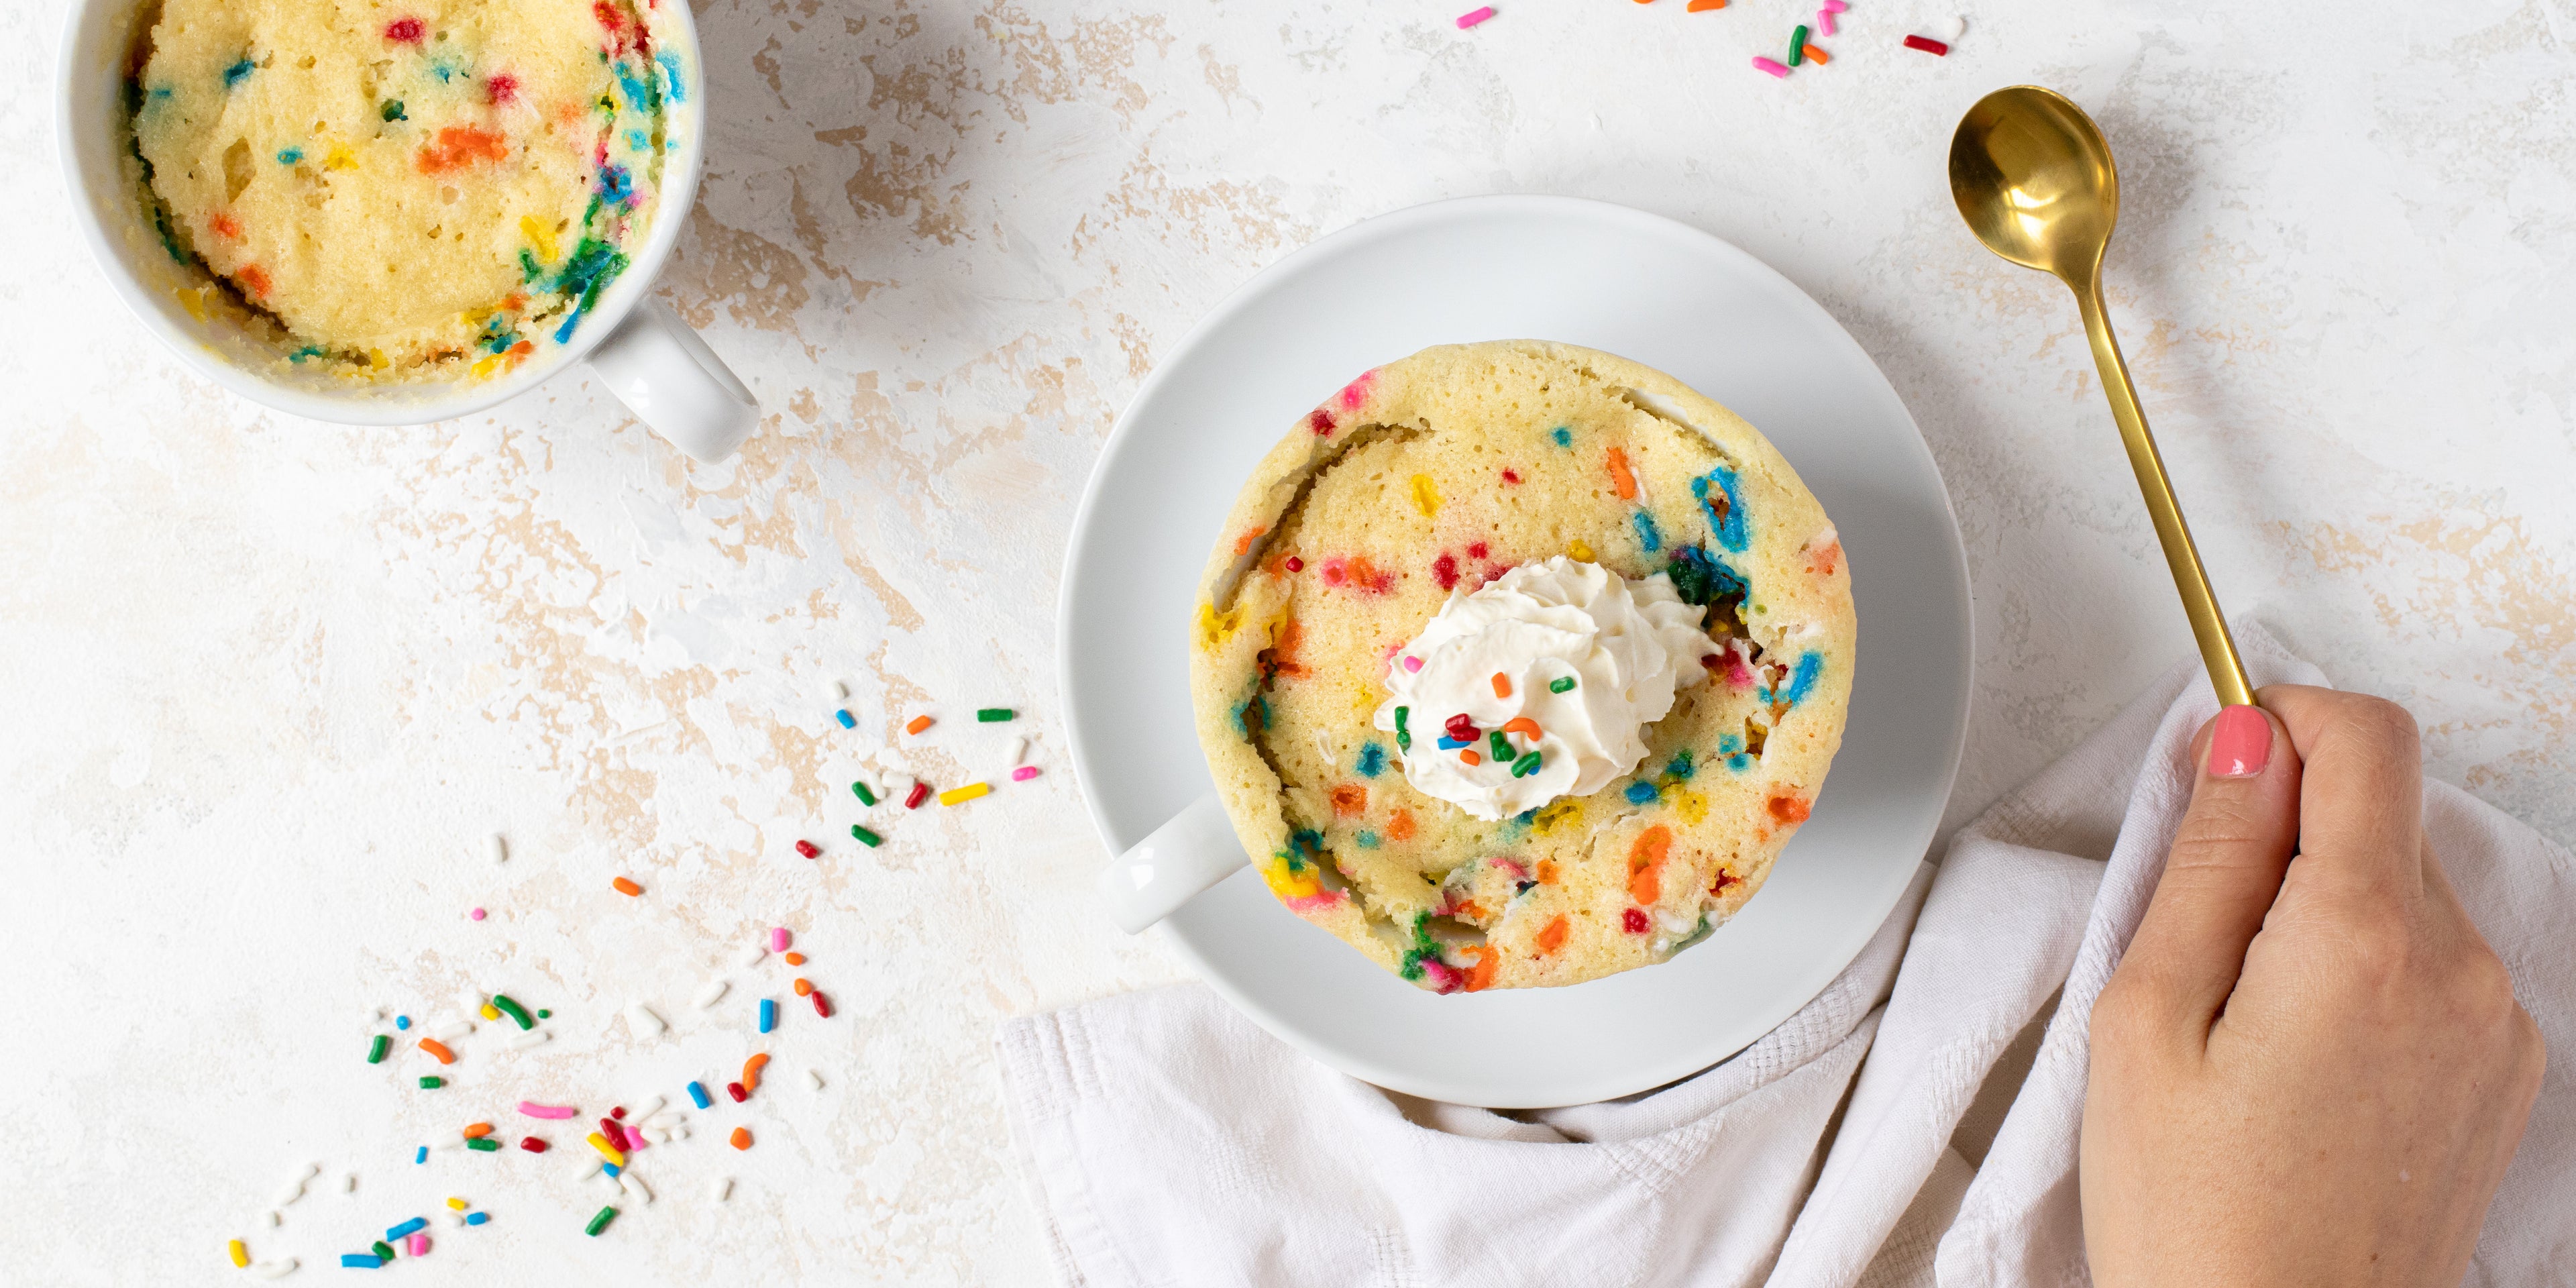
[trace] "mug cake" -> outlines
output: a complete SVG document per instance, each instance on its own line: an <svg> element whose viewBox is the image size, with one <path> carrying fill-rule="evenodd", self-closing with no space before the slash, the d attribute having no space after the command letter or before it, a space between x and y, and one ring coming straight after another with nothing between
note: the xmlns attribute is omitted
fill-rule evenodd
<svg viewBox="0 0 2576 1288"><path fill-rule="evenodd" d="M1855 617L1844 553L1826 513L1773 446L1741 418L1665 374L1609 354L1549 342L1511 341L1434 348L1365 373L1300 420L1245 483L1203 576L1189 654L1196 725L1227 812L1251 859L1281 902L1411 982L1439 992L1569 984L1665 960L1743 907L1811 808L1839 745L1854 666Z"/></svg>
<svg viewBox="0 0 2576 1288"><path fill-rule="evenodd" d="M137 189L168 254L207 273L208 285L180 298L193 315L223 309L276 340L281 363L317 364L353 379L399 381L493 376L574 335L655 217L663 167L666 100L682 85L631 0L165 0L135 54L128 96Z"/></svg>

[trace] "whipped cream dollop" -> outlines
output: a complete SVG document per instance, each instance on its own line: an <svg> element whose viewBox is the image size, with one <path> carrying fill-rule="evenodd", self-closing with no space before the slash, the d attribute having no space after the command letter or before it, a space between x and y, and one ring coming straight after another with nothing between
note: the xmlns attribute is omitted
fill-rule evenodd
<svg viewBox="0 0 2576 1288"><path fill-rule="evenodd" d="M1701 657L1718 651L1702 630L1705 608L1684 603L1664 573L1633 583L1594 564L1561 556L1513 569L1475 591L1455 590L1423 632L1392 657L1386 683L1392 695L1375 713L1375 727L1399 733L1405 776L1416 789L1491 822L1569 795L1587 795L1634 769L1647 750L1641 731L1670 711L1679 687L1706 679Z"/></svg>

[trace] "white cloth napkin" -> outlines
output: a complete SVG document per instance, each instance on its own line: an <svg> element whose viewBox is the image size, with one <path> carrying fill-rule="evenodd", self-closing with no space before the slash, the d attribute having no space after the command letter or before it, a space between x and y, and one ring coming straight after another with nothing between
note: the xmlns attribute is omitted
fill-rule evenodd
<svg viewBox="0 0 2576 1288"><path fill-rule="evenodd" d="M2178 666L2106 727L1960 833L1939 870L1925 867L1886 926L1832 987L1750 1048L1693 1079L1629 1100L1516 1115L1411 1099L1315 1065L1195 986L1132 994L1005 1023L998 1038L1011 1123L1060 1282L1076 1288L1175 1285L1808 1285L2055 1285L2086 1283L2075 1172L2090 1008L2141 916L2192 783L2188 741L2216 704L2196 662ZM2503 959L2554 1056L2527 1133L2488 1217L2469 1285L2576 1282L2576 866L2564 850L2451 786L2427 783L2426 826L2466 906ZM2252 629L2239 641L2256 681L2322 683L2319 673Z"/></svg>

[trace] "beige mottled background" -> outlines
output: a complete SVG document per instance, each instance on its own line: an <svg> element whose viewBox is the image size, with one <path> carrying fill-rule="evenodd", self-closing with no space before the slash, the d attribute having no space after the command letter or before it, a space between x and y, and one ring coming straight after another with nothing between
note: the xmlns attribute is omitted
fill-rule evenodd
<svg viewBox="0 0 2576 1288"><path fill-rule="evenodd" d="M1965 530L1977 593L1979 693L1953 824L2074 742L2189 646L2061 289L1989 258L1959 228L1939 176L1948 127L1980 91L2024 79L2064 87L2097 113L2122 161L2129 206L2109 268L2114 312L2222 595L2349 684L2404 700L2426 727L2429 771L2576 842L2576 120L2571 0L2180 5L2134 0L1980 2L1947 61L1896 44L1958 3L1855 0L1830 66L1778 83L1748 70L1807 10L1778 0L1687 16L1680 0L1514 0L1473 33L1449 24L1470 0L1116 0L1045 5L718 0L697 4L716 115L706 187L662 290L756 388L769 415L738 462L690 466L576 372L490 416L408 430L346 430L266 413L183 373L121 313L74 239L51 155L50 69L64 0L0 10L0 158L13 176L0 272L0 982L0 1281L35 1284L216 1282L224 1238L323 1265L450 1192L496 1214L400 1272L444 1282L1036 1282L1044 1266L1009 1161L988 1039L998 1017L1178 977L1172 960L1103 926L1083 892L1099 854L1063 763L1050 656L1058 561L1088 468L1129 391L1206 308L1287 250L1371 214L1438 197L1517 190L1598 196L1678 217L1746 246L1816 295L1879 360L1931 439ZM747 999L779 978L722 964L759 926L792 924L842 1014L828 1025L791 1006L763 1097L638 1162L662 1196L593 1242L577 1229L603 1198L563 1153L410 1157L412 1143L541 1092L591 1105L727 1070L748 1050ZM914 761L942 782L987 766L996 751L967 708L1017 705L1047 776L966 808L899 817L874 853L847 842L849 774L916 708L947 717ZM473 1037L447 1091L414 1090L421 1057L362 1063L370 1007L428 1014L478 984L558 1008L554 1042L525 1054ZM253 1222L292 1164L312 1158L335 1184L270 1231ZM831 728L815 690L827 675L850 682L860 735ZM639 998L678 1026L641 1042L617 1012ZM723 972L735 993L703 1016L685 998ZM760 1133L747 1155L718 1143L736 1119ZM479 847L497 829L518 852L494 868ZM813 864L788 845L844 837Z"/></svg>

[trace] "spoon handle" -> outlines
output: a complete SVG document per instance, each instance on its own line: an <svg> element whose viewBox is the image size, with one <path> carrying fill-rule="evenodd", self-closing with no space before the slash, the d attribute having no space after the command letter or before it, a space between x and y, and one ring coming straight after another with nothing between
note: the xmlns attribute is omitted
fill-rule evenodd
<svg viewBox="0 0 2576 1288"><path fill-rule="evenodd" d="M2105 392L2218 699L2223 705L2256 705L2255 696L2201 562L2100 299L2099 285L2075 291Z"/></svg>

